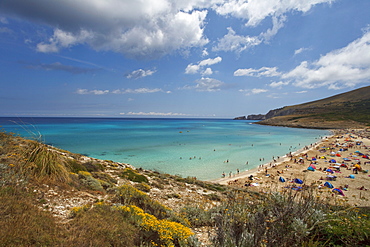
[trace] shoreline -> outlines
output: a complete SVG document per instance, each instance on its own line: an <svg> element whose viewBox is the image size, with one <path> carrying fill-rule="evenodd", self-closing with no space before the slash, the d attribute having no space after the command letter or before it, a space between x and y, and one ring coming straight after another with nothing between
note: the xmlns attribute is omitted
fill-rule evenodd
<svg viewBox="0 0 370 247"><path fill-rule="evenodd" d="M252 175L255 177L261 170L265 169L269 170L271 168L270 164L274 163L274 167L279 166L285 162L289 161L291 158L287 156L287 154L285 154L285 155L280 157L276 161L272 160L270 160L270 162L265 163L249 170L243 171L242 171L238 174L236 174L231 177L220 178L214 179L206 180L207 182L218 183L224 185L228 185L232 182L236 182L234 181L240 179L245 179ZM331 135L326 136L322 137L320 141L310 144L310 148L306 149L307 146L304 147L297 150L293 152L291 152L291 156L295 156L298 154L302 154L311 151L323 142L328 139L333 137L335 134L335 130L331 129L330 128L331 134Z"/></svg>

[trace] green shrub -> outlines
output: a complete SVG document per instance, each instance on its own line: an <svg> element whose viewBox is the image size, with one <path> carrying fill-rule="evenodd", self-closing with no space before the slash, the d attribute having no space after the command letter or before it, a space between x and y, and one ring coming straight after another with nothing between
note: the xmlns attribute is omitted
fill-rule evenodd
<svg viewBox="0 0 370 247"><path fill-rule="evenodd" d="M71 172L76 173L78 173L80 171L87 171L86 167L80 163L75 160L69 159L67 162L68 167L70 168Z"/></svg>
<svg viewBox="0 0 370 247"><path fill-rule="evenodd" d="M143 182L144 183L139 183L134 185L135 188L144 192L150 192L151 188L149 184L148 186L148 184Z"/></svg>
<svg viewBox="0 0 370 247"><path fill-rule="evenodd" d="M87 171L91 172L95 172L104 171L105 169L105 167L101 164L97 162L91 161L87 162L82 165L86 168Z"/></svg>
<svg viewBox="0 0 370 247"><path fill-rule="evenodd" d="M149 182L146 176L143 175L130 168L126 168L118 175L121 177L129 180L135 182L139 182L139 183L143 182L147 183Z"/></svg>
<svg viewBox="0 0 370 247"><path fill-rule="evenodd" d="M168 208L160 203L156 201L151 199L147 194L137 189L130 185L124 185L117 188L117 198L119 202L123 205L133 205L137 206L141 208L146 212L151 214L160 219L163 219L169 216L171 209Z"/></svg>
<svg viewBox="0 0 370 247"><path fill-rule="evenodd" d="M114 178L108 174L103 172L91 172L91 173L93 177L104 181L112 185L112 186L116 184L117 184L118 181Z"/></svg>
<svg viewBox="0 0 370 247"><path fill-rule="evenodd" d="M82 184L86 186L88 188L92 190L99 191L104 191L104 190L100 182L96 179L92 177L91 173L84 171L80 171L79 173L78 171L78 176Z"/></svg>

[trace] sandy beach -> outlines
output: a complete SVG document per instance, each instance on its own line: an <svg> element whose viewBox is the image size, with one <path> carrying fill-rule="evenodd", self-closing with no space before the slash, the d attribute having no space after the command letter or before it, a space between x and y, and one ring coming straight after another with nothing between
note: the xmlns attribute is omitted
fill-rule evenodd
<svg viewBox="0 0 370 247"><path fill-rule="evenodd" d="M309 186L314 188L324 195L334 197L343 202L355 206L370 206L370 174L368 171L370 167L370 134L369 130L333 130L333 135L324 138L320 141L295 152L265 164L257 168L241 172L231 177L220 178L211 182L246 188L261 192L265 192L280 191L284 188L299 190Z"/></svg>

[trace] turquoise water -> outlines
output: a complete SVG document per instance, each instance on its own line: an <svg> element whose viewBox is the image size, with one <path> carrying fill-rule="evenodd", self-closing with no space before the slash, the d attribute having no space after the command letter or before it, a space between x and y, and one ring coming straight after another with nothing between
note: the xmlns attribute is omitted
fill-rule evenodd
<svg viewBox="0 0 370 247"><path fill-rule="evenodd" d="M237 169L244 171L254 168L261 164L269 162L273 157L282 156L317 141L330 133L324 130L297 129L289 128L257 125L250 121L241 121L221 119L141 119L101 118L0 118L0 126L6 131L16 133L27 138L32 138L41 133L44 142L69 151L100 159L128 163L134 166L166 173L179 175L183 177L192 176L205 180L220 178L222 173L236 173Z"/></svg>

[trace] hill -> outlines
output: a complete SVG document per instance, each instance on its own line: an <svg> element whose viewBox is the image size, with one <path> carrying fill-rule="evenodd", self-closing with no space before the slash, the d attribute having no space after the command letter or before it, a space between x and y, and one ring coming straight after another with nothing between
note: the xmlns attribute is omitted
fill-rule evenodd
<svg viewBox="0 0 370 247"><path fill-rule="evenodd" d="M266 115L266 120L260 121L259 124L291 127L314 128L330 129L347 128L363 128L370 125L370 86L369 86L323 99L297 105L287 106L269 111Z"/></svg>

